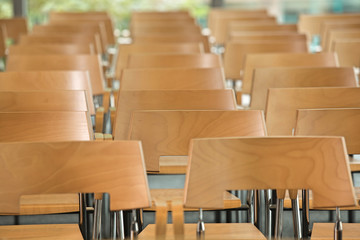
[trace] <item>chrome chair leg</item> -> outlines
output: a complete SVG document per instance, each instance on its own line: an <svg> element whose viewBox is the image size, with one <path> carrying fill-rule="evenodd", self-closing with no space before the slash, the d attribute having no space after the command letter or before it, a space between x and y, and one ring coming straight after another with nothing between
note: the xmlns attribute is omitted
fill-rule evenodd
<svg viewBox="0 0 360 240"><path fill-rule="evenodd" d="M254 223L254 204L253 200L254 196L254 190L248 190L247 195L248 212L248 222L252 223L253 225Z"/></svg>
<svg viewBox="0 0 360 240"><path fill-rule="evenodd" d="M265 190L265 233L267 238L270 239L271 239L271 235L272 217L272 213L270 209L271 204L272 190Z"/></svg>
<svg viewBox="0 0 360 240"><path fill-rule="evenodd" d="M94 216L93 230L92 237L93 240L100 239L101 239L101 221L102 203L102 199L95 199Z"/></svg>
<svg viewBox="0 0 360 240"><path fill-rule="evenodd" d="M309 190L302 190L302 237L304 238L308 238L309 236L310 231L309 230L310 221L309 210Z"/></svg>
<svg viewBox="0 0 360 240"><path fill-rule="evenodd" d="M283 209L284 199L277 199L276 209L276 213L275 230L275 237L276 239L280 239L282 235L283 217Z"/></svg>
<svg viewBox="0 0 360 240"><path fill-rule="evenodd" d="M130 233L131 235L131 239L137 239L139 232L139 228L136 215L136 210L132 210L132 217Z"/></svg>
<svg viewBox="0 0 360 240"><path fill-rule="evenodd" d="M122 210L120 211L115 211L113 214L113 224L112 235L112 239L114 240L118 239L123 240L125 239L124 220L123 216L123 212Z"/></svg>
<svg viewBox="0 0 360 240"><path fill-rule="evenodd" d="M199 210L199 218L197 223L197 227L196 229L198 237L200 235L204 235L205 233L205 225L203 219L203 210L201 207Z"/></svg>
<svg viewBox="0 0 360 240"><path fill-rule="evenodd" d="M300 215L299 202L298 198L291 200L292 208L293 222L294 234L294 238L297 239L301 239L301 224Z"/></svg>
<svg viewBox="0 0 360 240"><path fill-rule="evenodd" d="M334 240L342 240L342 231L343 233L342 222L340 216L340 210L337 206L336 209L336 220L334 228Z"/></svg>

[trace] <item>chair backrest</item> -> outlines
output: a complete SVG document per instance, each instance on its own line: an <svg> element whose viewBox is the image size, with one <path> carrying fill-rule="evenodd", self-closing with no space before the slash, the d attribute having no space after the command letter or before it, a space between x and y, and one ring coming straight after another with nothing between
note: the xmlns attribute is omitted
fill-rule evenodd
<svg viewBox="0 0 360 240"><path fill-rule="evenodd" d="M297 33L297 25L295 24L268 24L258 23L254 22L256 23L246 24L231 24L229 29L229 33L232 32L236 33L237 32L246 32L253 31L257 32L261 31L276 32L290 32Z"/></svg>
<svg viewBox="0 0 360 240"><path fill-rule="evenodd" d="M268 98L265 116L266 116L266 123L268 135L272 136L279 135L292 135L292 131L296 124L296 110L299 109L322 108L355 108L360 107L360 101L359 96L360 92L360 88L333 87L329 88L322 88L277 88L269 89Z"/></svg>
<svg viewBox="0 0 360 240"><path fill-rule="evenodd" d="M9 91L13 92L30 91L49 91L72 90L79 90L86 91L86 95L89 111L91 115L95 114L95 110L93 100L92 90L89 77L87 72L77 71L39 71L37 72L6 72L0 73L0 91Z"/></svg>
<svg viewBox="0 0 360 240"><path fill-rule="evenodd" d="M242 85L242 91L245 93L251 93L253 74L254 69L258 68L271 67L298 67L302 66L317 67L334 67L338 66L337 56L333 53L321 53L317 54L303 53L269 53L265 54L250 54L246 55L245 63L244 68L244 73Z"/></svg>
<svg viewBox="0 0 360 240"><path fill-rule="evenodd" d="M222 68L158 68L154 69L148 68L142 69L124 69L123 72L121 81L120 90L177 90L185 89L189 90L214 89L225 89L225 82Z"/></svg>
<svg viewBox="0 0 360 240"><path fill-rule="evenodd" d="M3 179L0 192L1 198L0 213L19 213L19 199L21 195L61 193L110 193L110 210L132 209L149 207L151 203L144 162L142 155L141 143L137 141L75 142L66 142L50 143L45 141L37 143L0 143L1 154L0 158L1 166L0 171Z"/></svg>
<svg viewBox="0 0 360 240"><path fill-rule="evenodd" d="M321 31L321 25L324 21L328 21L330 20L334 21L348 19L358 19L360 15L360 14L326 14L318 15L320 14L312 15L304 14L300 14L299 18L298 25L299 32L308 34L308 35L312 36L316 35L320 35Z"/></svg>
<svg viewBox="0 0 360 240"><path fill-rule="evenodd" d="M344 141L343 137L274 137L270 138L230 138L196 139L191 141L189 165L185 185L185 207L219 208L223 207L223 194L225 190L242 189L312 189L315 207L355 206L356 203Z"/></svg>
<svg viewBox="0 0 360 240"><path fill-rule="evenodd" d="M3 19L5 18L0 19L0 25L5 25L7 36L7 37L11 39L16 43L18 42L21 35L29 33L28 32L27 23L27 19L22 17L14 17L16 18Z"/></svg>
<svg viewBox="0 0 360 240"><path fill-rule="evenodd" d="M360 38L352 40L345 40L347 39L341 40L336 40L334 43L334 53L335 51L338 56L339 64L339 66L346 67L360 67Z"/></svg>
<svg viewBox="0 0 360 240"><path fill-rule="evenodd" d="M219 56L215 54L211 54L205 53L207 54L131 54L128 59L128 63L127 68L163 68L186 67L205 68L218 67L222 67L221 60Z"/></svg>
<svg viewBox="0 0 360 240"><path fill-rule="evenodd" d="M47 111L45 112L0 112L0 142L40 141L72 141L93 140L93 133L91 120L87 112L51 112Z"/></svg>
<svg viewBox="0 0 360 240"><path fill-rule="evenodd" d="M357 83L355 73L353 68L322 67L282 67L278 68L258 68L254 70L253 85L251 93L251 102L250 107L253 109L265 110L268 91L270 88L274 88L319 87L357 87Z"/></svg>
<svg viewBox="0 0 360 240"><path fill-rule="evenodd" d="M87 44L85 45L92 44L94 47L95 51L97 54L101 54L105 53L103 48L102 50L102 48L100 39L99 35L87 34L66 34L56 33L58 34L52 33L48 34L42 33L34 33L30 35L22 35L20 38L19 44L23 45L42 44L50 44L54 43L63 44Z"/></svg>
<svg viewBox="0 0 360 240"><path fill-rule="evenodd" d="M0 24L0 58L5 57L7 54L7 46L6 41L7 43L7 38L6 29L4 24Z"/></svg>
<svg viewBox="0 0 360 240"><path fill-rule="evenodd" d="M51 43L49 44L42 44L20 45L13 45L9 46L8 53L10 55L15 55L13 54L22 55L29 55L34 54L32 55L61 54L94 54L95 52L93 47L92 44L56 44Z"/></svg>
<svg viewBox="0 0 360 240"><path fill-rule="evenodd" d="M338 29L330 32L326 42L324 43L325 45L323 49L323 51L334 51L334 42L338 40L345 39L360 39L360 29Z"/></svg>
<svg viewBox="0 0 360 240"><path fill-rule="evenodd" d="M132 36L136 36L137 34L152 33L164 34L171 33L180 33L185 34L189 33L190 34L201 34L201 30L199 26L193 25L185 25L179 26L175 28L171 26L148 26L138 25L137 27L133 27L131 33Z"/></svg>
<svg viewBox="0 0 360 240"><path fill-rule="evenodd" d="M232 90L156 90L151 91L120 91L117 102L117 108L113 134L115 139L123 140L128 139L130 118L133 111L140 110L236 110L236 104L234 94Z"/></svg>
<svg viewBox="0 0 360 240"><path fill-rule="evenodd" d="M183 156L188 154L190 140L194 138L227 137L252 136L265 136L266 134L264 119L262 111L135 111L132 115L129 136L129 140L141 140L143 147L147 170L150 171L161 171L159 164L159 160L160 156Z"/></svg>
<svg viewBox="0 0 360 240"><path fill-rule="evenodd" d="M337 109L301 109L297 110L297 118L295 130L295 135L300 136L309 136L307 135L316 136L344 136L346 143L346 147L349 154L360 154L360 135L358 134L360 131L360 108L339 108Z"/></svg>
<svg viewBox="0 0 360 240"><path fill-rule="evenodd" d="M255 42L251 41L247 42L241 42L231 41L226 43L224 57L224 69L226 78L235 79L241 79L241 73L243 69L244 65L245 56L248 54L261 53L269 53L292 52L301 52L306 53L308 50L306 41L300 41L287 40L283 41L275 41Z"/></svg>
<svg viewBox="0 0 360 240"><path fill-rule="evenodd" d="M200 54L202 51L201 45L199 42L185 43L161 43L143 43L125 44L119 45L118 50L115 73L116 78L120 79L122 70L127 67L130 55L134 54L155 53L153 54L164 53L178 53L184 54L186 53L191 54L195 53Z"/></svg>
<svg viewBox="0 0 360 240"><path fill-rule="evenodd" d="M101 61L100 56L94 55L12 55L8 57L6 71L50 71L54 70L56 71L75 70L88 71L90 79L93 94L98 95L104 93L104 78L103 73L101 67Z"/></svg>
<svg viewBox="0 0 360 240"><path fill-rule="evenodd" d="M290 32L266 32L262 31L260 32L239 32L231 33L230 32L229 41L235 41L233 42L240 41L284 41L288 40L297 41L307 41L306 36L305 34L302 34Z"/></svg>
<svg viewBox="0 0 360 240"><path fill-rule="evenodd" d="M22 91L18 92L4 91L0 90L0 112L22 112L45 111L67 111L84 112L88 111L88 109L85 91L78 90L74 91Z"/></svg>

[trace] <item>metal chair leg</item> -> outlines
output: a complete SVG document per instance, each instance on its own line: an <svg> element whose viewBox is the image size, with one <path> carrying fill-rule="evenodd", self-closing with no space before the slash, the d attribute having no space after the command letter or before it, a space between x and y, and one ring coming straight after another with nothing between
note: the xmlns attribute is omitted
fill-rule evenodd
<svg viewBox="0 0 360 240"><path fill-rule="evenodd" d="M309 236L310 231L309 230L310 219L309 212L309 190L302 190L302 237L304 238L308 238Z"/></svg>
<svg viewBox="0 0 360 240"><path fill-rule="evenodd" d="M271 234L272 218L272 214L270 209L271 203L272 191L270 190L265 190L265 233L267 238L270 239L271 239Z"/></svg>
<svg viewBox="0 0 360 240"><path fill-rule="evenodd" d="M253 225L254 223L254 204L253 200L254 196L254 190L248 190L247 195L248 212L248 222L252 223Z"/></svg>
<svg viewBox="0 0 360 240"><path fill-rule="evenodd" d="M294 238L297 239L301 239L301 224L300 215L299 202L298 198L291 200L292 206L293 223L294 233Z"/></svg>
<svg viewBox="0 0 360 240"><path fill-rule="evenodd" d="M139 232L139 226L138 226L136 210L132 210L132 217L130 233L131 235L131 239L137 239Z"/></svg>
<svg viewBox="0 0 360 240"><path fill-rule="evenodd" d="M283 217L283 209L284 199L277 199L276 209L276 213L275 230L275 237L276 239L280 239L282 235Z"/></svg>
<svg viewBox="0 0 360 240"><path fill-rule="evenodd" d="M122 211L117 211L113 212L113 224L112 235L112 239L114 240L118 239L123 240L125 239L124 220L123 215L123 211L121 210Z"/></svg>
<svg viewBox="0 0 360 240"><path fill-rule="evenodd" d="M101 239L101 221L102 203L102 199L95 199L94 216L93 229L92 240Z"/></svg>
<svg viewBox="0 0 360 240"><path fill-rule="evenodd" d="M336 220L334 228L334 240L342 240L342 231L343 233L342 222L340 216L340 210L337 206L336 209Z"/></svg>

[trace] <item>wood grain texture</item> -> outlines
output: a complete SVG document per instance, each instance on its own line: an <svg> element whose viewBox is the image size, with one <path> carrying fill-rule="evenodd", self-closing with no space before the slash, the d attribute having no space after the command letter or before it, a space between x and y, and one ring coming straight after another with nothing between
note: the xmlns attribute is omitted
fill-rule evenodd
<svg viewBox="0 0 360 240"><path fill-rule="evenodd" d="M6 29L4 24L0 24L0 58L5 57L7 54L7 47L6 43L7 39Z"/></svg>
<svg viewBox="0 0 360 240"><path fill-rule="evenodd" d="M27 19L23 17L15 17L11 18L1 18L0 21L0 25L5 25L7 36L15 41L15 43L18 43L20 36L28 33L27 24Z"/></svg>
<svg viewBox="0 0 360 240"><path fill-rule="evenodd" d="M9 55L33 55L56 54L94 54L94 50L92 45L90 44L60 44L52 43L50 44L42 44L36 45L38 44L24 45L13 45L9 46Z"/></svg>
<svg viewBox="0 0 360 240"><path fill-rule="evenodd" d="M224 69L226 78L235 79L241 79L240 72L243 70L245 57L247 54L262 53L269 53L292 52L307 52L307 42L305 41L281 40L283 41L265 42L242 42L230 41L226 43L226 49L224 55Z"/></svg>
<svg viewBox="0 0 360 240"><path fill-rule="evenodd" d="M157 174L186 174L188 162L188 156L160 156L159 159L159 172L154 172Z"/></svg>
<svg viewBox="0 0 360 240"><path fill-rule="evenodd" d="M85 90L90 114L92 115L95 114L95 109L93 101L93 97L91 85L88 73L84 71L31 71L27 72L4 72L0 73L0 91L42 91L75 90Z"/></svg>
<svg viewBox="0 0 360 240"><path fill-rule="evenodd" d="M301 109L297 111L297 118L296 122L295 135L304 136L314 135L325 136L343 136L346 142L346 146L349 154L360 154L360 127L358 123L360 122L360 108L344 109L338 108L340 109Z"/></svg>
<svg viewBox="0 0 360 240"><path fill-rule="evenodd" d="M295 128L296 122L296 110L299 109L324 108L356 108L360 106L360 98L359 100L360 88L333 87L335 88L282 88L276 89L274 88L269 90L265 117L267 130L269 135L292 135L292 129Z"/></svg>
<svg viewBox="0 0 360 240"><path fill-rule="evenodd" d="M219 55L211 54L207 54L131 54L128 59L128 63L127 68L147 68L184 67L206 68L217 67L222 67Z"/></svg>
<svg viewBox="0 0 360 240"><path fill-rule="evenodd" d="M306 35L292 32L281 32L265 31L261 32L255 31L257 32L230 32L229 35L229 41L281 41L285 40L302 41L307 41Z"/></svg>
<svg viewBox="0 0 360 240"><path fill-rule="evenodd" d="M41 224L37 225L20 225L0 226L0 239L15 239L19 240L21 239L25 239L58 240L64 239L73 240L82 240L83 238L79 228L78 224Z"/></svg>
<svg viewBox="0 0 360 240"><path fill-rule="evenodd" d="M299 88L308 87L339 87L343 86L350 87L357 87L356 77L353 68L323 67L275 67L273 68L259 68L254 70L253 83L251 94L251 101L250 108L253 109L265 110L268 91L271 88L294 88L301 87Z"/></svg>
<svg viewBox="0 0 360 240"><path fill-rule="evenodd" d="M311 239L316 240L329 240L334 239L334 223L314 223L312 232ZM343 228L343 234L342 236L344 240L350 240L360 239L360 224L358 223L344 223L342 224Z"/></svg>
<svg viewBox="0 0 360 240"><path fill-rule="evenodd" d="M156 90L152 91L120 91L117 102L117 109L113 133L114 139L121 140L128 139L130 121L132 112L138 110L236 110L236 104L234 95L232 90L168 90L164 91L160 90Z"/></svg>
<svg viewBox="0 0 360 240"><path fill-rule="evenodd" d="M321 24L325 21L329 21L329 20L333 21L354 19L358 19L360 15L360 14L315 14L317 15L311 14L300 14L299 18L298 25L299 32L308 34L309 36L316 35L320 35L321 31Z"/></svg>
<svg viewBox="0 0 360 240"><path fill-rule="evenodd" d="M91 129L91 122L89 122L89 116L84 112L18 112L8 113L2 112L0 115L0 142L38 141L66 141L93 140L93 135Z"/></svg>
<svg viewBox="0 0 360 240"><path fill-rule="evenodd" d="M312 67L337 67L338 65L336 54L332 53L321 53L317 54L303 53L269 53L265 54L247 54L244 67L243 86L242 91L245 93L251 93L252 86L253 74L254 69L258 68L279 67L305 67L303 66Z"/></svg>
<svg viewBox="0 0 360 240"><path fill-rule="evenodd" d="M99 56L95 55L73 55L69 56L65 55L41 55L37 56L29 55L13 55L8 57L7 64L7 71L54 71L63 71L67 70L74 71L78 70L83 71L88 71L90 79L93 94L98 95L104 93L104 78L101 67L101 61Z"/></svg>
<svg viewBox="0 0 360 240"><path fill-rule="evenodd" d="M212 240L225 239L249 239L266 240L265 236L251 223L240 223L242 224L234 223L220 223L215 224L209 223L205 224L206 232L206 239ZM155 235L155 224L149 224L141 233L138 238L140 240L144 239L148 240L157 239ZM196 231L196 224L184 224L184 240L197 240ZM173 233L173 224L167 224L166 239L170 240L174 240L176 239Z"/></svg>
<svg viewBox="0 0 360 240"><path fill-rule="evenodd" d="M143 43L123 44L119 45L116 62L115 72L115 76L117 79L121 79L122 70L126 68L128 64L129 55L133 54L156 53L201 53L201 49L199 43L162 43L156 42L158 43Z"/></svg>
<svg viewBox="0 0 360 240"><path fill-rule="evenodd" d="M321 26L321 37L320 35L321 42L321 46L323 47L327 47L322 44L329 42L328 41L330 34L330 32L335 30L354 29L360 29L360 23L359 19L351 19L351 20L331 21L324 21Z"/></svg>
<svg viewBox="0 0 360 240"><path fill-rule="evenodd" d="M360 45L360 40L358 37L357 39L351 40L345 40L347 39L342 40L338 40L334 42L334 52L336 52L338 56L339 62L339 66L346 67L360 67L360 49L359 51Z"/></svg>
<svg viewBox="0 0 360 240"><path fill-rule="evenodd" d="M333 51L334 47L334 43L336 40L345 39L356 39L360 38L360 29L337 29L330 32L329 31L329 36L326 42L324 43L325 45L323 49L323 51Z"/></svg>
<svg viewBox="0 0 360 240"><path fill-rule="evenodd" d="M172 26L158 26L154 25L150 26L137 25L133 25L131 29L131 34L135 36L138 34L145 33L165 33L165 34L169 32L187 34L187 33L192 34L201 34L201 28L196 25L192 25L188 24L190 25L182 25L175 28Z"/></svg>
<svg viewBox="0 0 360 240"><path fill-rule="evenodd" d="M150 198L140 142L136 141L105 141L101 142L85 141L86 142L30 143L0 143L1 155L0 159L2 167L1 174L7 181L1 181L1 197L0 212L6 213L19 212L19 199L20 195L38 194L92 192L99 193L110 193L110 206L112 210L143 208L150 206Z"/></svg>
<svg viewBox="0 0 360 240"><path fill-rule="evenodd" d="M147 69L124 69L121 81L120 90L179 90L183 89L192 90L219 89L225 89L225 81L222 68L169 68Z"/></svg>
<svg viewBox="0 0 360 240"><path fill-rule="evenodd" d="M354 206L356 204L344 139L340 137L281 137L253 138L228 138L196 139L192 140L189 165L185 185L185 207L200 207L217 208L223 205L221 194L227 189L312 189L315 207Z"/></svg>
<svg viewBox="0 0 360 240"><path fill-rule="evenodd" d="M67 111L84 112L88 111L88 109L85 92L80 90L68 91L45 91L17 92L1 91L0 89L0 112L20 112L43 111Z"/></svg>
<svg viewBox="0 0 360 240"><path fill-rule="evenodd" d="M130 126L129 139L142 141L147 170L150 171L159 171L160 167L159 160L160 156L170 156L187 155L189 152L189 146L191 139L196 138L225 137L254 136L266 136L263 115L261 111L139 111L135 111L132 115Z"/></svg>
<svg viewBox="0 0 360 240"><path fill-rule="evenodd" d="M250 31L257 32L261 31L276 32L290 32L297 33L297 25L295 24L277 24L275 20L271 18L272 21L268 21L265 23L249 23L251 24L236 23L236 21L230 23L228 27L228 33L233 32L252 32Z"/></svg>

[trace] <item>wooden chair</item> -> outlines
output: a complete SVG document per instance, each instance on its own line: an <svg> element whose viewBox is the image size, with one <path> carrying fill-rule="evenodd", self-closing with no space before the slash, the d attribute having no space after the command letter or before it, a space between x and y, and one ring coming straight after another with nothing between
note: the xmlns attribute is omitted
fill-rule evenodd
<svg viewBox="0 0 360 240"><path fill-rule="evenodd" d="M2 58L6 57L7 53L7 46L6 42L7 40L7 36L6 29L4 24L0 24L0 58Z"/></svg>
<svg viewBox="0 0 360 240"><path fill-rule="evenodd" d="M276 32L290 32L297 33L297 25L293 24L269 24L259 23L239 24L235 24L237 22L233 22L235 23L230 25L229 29L229 33L244 32L254 31L257 32L261 31Z"/></svg>
<svg viewBox="0 0 360 240"><path fill-rule="evenodd" d="M131 36L136 36L137 34L156 33L160 34L173 33L178 33L185 34L189 33L190 34L201 34L201 30L199 26L195 26L189 25L191 26L184 25L186 26L180 26L175 28L171 26L144 26L140 25L132 28Z"/></svg>
<svg viewBox="0 0 360 240"><path fill-rule="evenodd" d="M272 136L281 135L292 135L292 131L296 123L296 109L323 108L356 108L360 106L359 93L360 95L360 88L333 87L331 88L277 88L269 89L268 98L265 116L266 116L266 123L268 135Z"/></svg>
<svg viewBox="0 0 360 240"><path fill-rule="evenodd" d="M117 107L115 120L113 122L113 135L115 140L120 139L126 140L129 135L129 125L132 112L138 110L236 110L236 105L234 95L232 90L169 90L165 91L161 90L153 91L120 91L117 101ZM153 170L158 172L158 169ZM147 169L150 171L153 169Z"/></svg>
<svg viewBox="0 0 360 240"><path fill-rule="evenodd" d="M177 111L133 111L129 129L129 140L140 140L142 143L147 169L158 169L160 174L185 174L188 163L186 155L188 155L190 140L194 138L227 137L252 136L266 136L263 115L261 111L209 111L197 110L187 111L183 110Z"/></svg>
<svg viewBox="0 0 360 240"><path fill-rule="evenodd" d="M352 206L356 205L343 138L339 137L300 137L244 138L224 138L196 139L192 140L190 149L190 163L187 173L185 188L184 207L209 208L221 208L223 204L221 196L227 189L277 189L279 194L287 189L312 189L315 197L314 203L319 207L340 206ZM197 233L211 239L240 239L265 238L252 224L245 224L246 230L240 233L241 224L206 224L203 232ZM180 236L187 239L196 239L196 224L184 226L182 217L176 217L174 221L174 239ZM145 228L142 234L147 237L154 237L154 228ZM310 168L297 160L306 158L310 163L320 167ZM162 226L164 235L166 226ZM274 178L274 171L278 177ZM173 235L167 231L166 235Z"/></svg>
<svg viewBox="0 0 360 240"><path fill-rule="evenodd" d="M163 68L186 67L205 68L218 67L222 67L221 61L219 56L214 54L131 54L128 59L128 63L127 68Z"/></svg>
<svg viewBox="0 0 360 240"><path fill-rule="evenodd" d="M124 69L121 81L120 90L191 90L214 89L225 89L225 82L222 68L160 68L150 69L145 68L143 69Z"/></svg>
<svg viewBox="0 0 360 240"><path fill-rule="evenodd" d="M334 42L338 40L345 39L360 39L360 30L354 29L337 29L330 32L326 42L324 43L325 45L323 49L323 51L334 51Z"/></svg>
<svg viewBox="0 0 360 240"><path fill-rule="evenodd" d="M338 64L336 54L332 53L311 54L309 53L269 53L265 54L250 54L246 55L244 66L244 73L242 85L242 92L250 94L252 86L253 73L254 69L258 68L271 67L296 67L304 66L315 67L336 67Z"/></svg>
<svg viewBox="0 0 360 240"><path fill-rule="evenodd" d="M245 57L247 54L264 53L270 53L293 52L299 52L307 53L307 45L306 41L290 41L258 42L252 42L254 41L246 42L239 42L231 41L226 43L225 47L224 60L224 67L225 75L226 79L242 79L243 68L244 64Z"/></svg>
<svg viewBox="0 0 360 240"><path fill-rule="evenodd" d="M338 56L339 62L339 66L346 67L360 67L360 49L359 51L360 43L360 38L352 40L336 40L334 43L334 51Z"/></svg>
<svg viewBox="0 0 360 240"><path fill-rule="evenodd" d="M55 34L55 33L48 34L42 33L34 33L30 35L22 35L20 38L19 44L22 45L45 44L50 44L54 43L63 44L82 44L87 45L92 44L94 47L96 53L99 54L103 54L105 53L103 49L102 48L100 39L99 35L87 34L69 34L65 35L60 33Z"/></svg>
<svg viewBox="0 0 360 240"><path fill-rule="evenodd" d="M51 143L47 142L31 143L0 143L1 154L0 161L2 167L0 171L4 179L1 189L1 197L0 212L7 214L20 214L22 209L18 206L22 196L29 196L33 194L85 193L93 192L97 194L110 193L110 210L113 211L133 209L147 207L151 204L149 191L146 179L144 161L140 142L134 141L108 141L106 142L65 142ZM57 239L61 238L72 239L83 239L77 224L47 225L30 225L0 226L0 238L10 239L17 238Z"/></svg>
<svg viewBox="0 0 360 240"><path fill-rule="evenodd" d="M86 97L90 115L95 115L95 109L92 96L92 91L89 77L87 72L77 71L39 71L37 72L8 72L0 73L0 91L9 91L13 92L30 91L49 91L72 90L79 90L86 91Z"/></svg>
<svg viewBox="0 0 360 240"><path fill-rule="evenodd" d="M12 39L14 43L18 43L20 36L28 33L27 23L27 19L22 17L14 17L16 18L3 19L5 18L0 19L0 25L5 25L7 36L8 38Z"/></svg>
<svg viewBox="0 0 360 240"><path fill-rule="evenodd" d="M58 54L95 54L95 52L94 48L92 44L60 44L54 43L56 44L42 44L20 45L13 45L9 46L8 53L10 55L29 55L33 54L35 55Z"/></svg>
<svg viewBox="0 0 360 240"><path fill-rule="evenodd" d="M131 21L130 24L130 33L132 29L132 28L143 27L155 27L153 26L162 27L172 27L174 28L186 26L197 26L196 22L194 18L176 19L170 18L165 21L160 19L154 18L145 18L143 19L138 19L135 21Z"/></svg>
<svg viewBox="0 0 360 240"><path fill-rule="evenodd" d="M126 68L129 60L129 56L132 54L136 54L155 53L153 54L162 53L174 53L183 54L188 53L188 54L192 53L196 53L200 54L202 52L201 43L135 43L133 44L123 44L119 45L117 57L116 61L115 74L115 78L121 79L121 74L123 69Z"/></svg>
<svg viewBox="0 0 360 240"><path fill-rule="evenodd" d="M74 70L88 71L90 79L92 91L94 95L104 94L105 90L104 85L104 78L101 67L101 61L99 56L95 55L29 55L12 55L8 57L7 64L7 71L46 71L53 70L57 71Z"/></svg>
<svg viewBox="0 0 360 240"><path fill-rule="evenodd" d="M308 87L357 87L357 83L355 74L353 68L323 67L277 67L273 68L258 68L254 70L253 85L251 93L251 99L250 108L252 109L265 110L268 91L271 88L292 88L301 87L299 88Z"/></svg>
<svg viewBox="0 0 360 240"><path fill-rule="evenodd" d="M232 42L241 41L248 41L246 42L255 41L288 41L286 40L293 41L306 41L307 43L306 35L304 34L295 33L291 32L272 32L274 31L268 32L263 31L261 32L236 32L230 33L229 37L229 41L234 41Z"/></svg>

